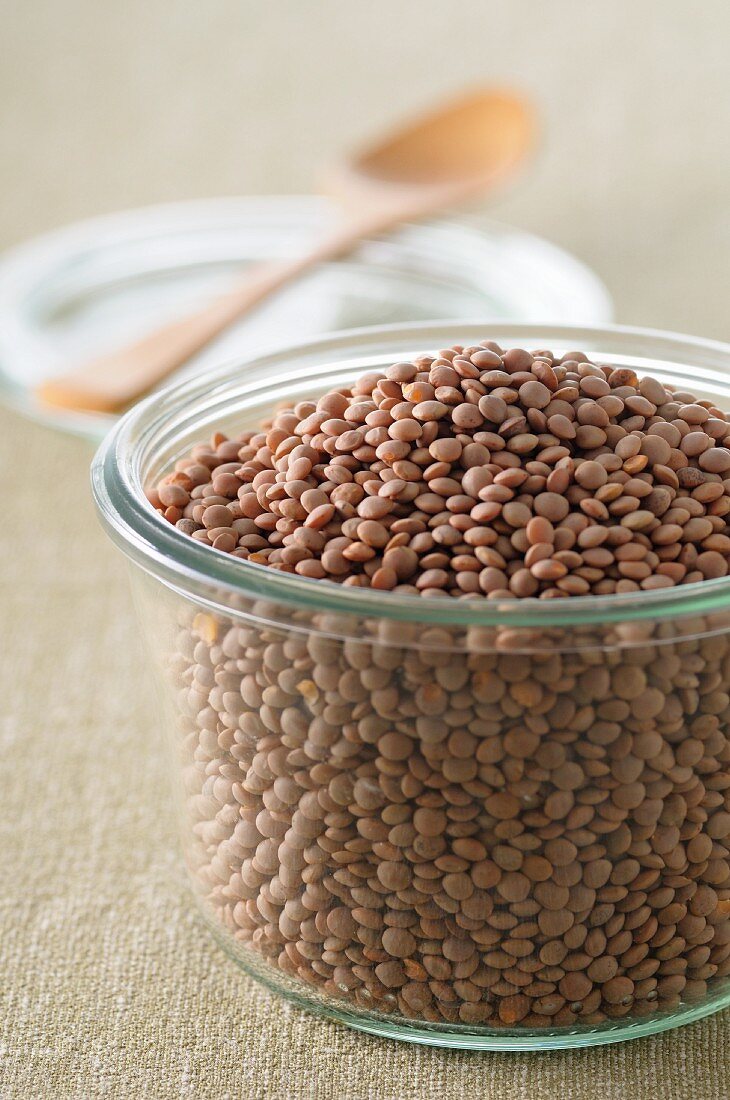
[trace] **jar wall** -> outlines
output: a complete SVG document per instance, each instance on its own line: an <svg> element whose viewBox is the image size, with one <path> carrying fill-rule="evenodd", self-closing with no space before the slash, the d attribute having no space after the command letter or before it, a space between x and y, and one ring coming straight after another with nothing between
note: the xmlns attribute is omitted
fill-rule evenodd
<svg viewBox="0 0 730 1100"><path fill-rule="evenodd" d="M177 594L135 569L139 602L159 663L181 782L184 845L195 893L219 941L249 971L294 999L368 1029L428 1041L460 1041L467 1045L564 1045L664 1027L728 1001L730 967L730 635L717 617L532 631L473 631L301 610L278 626L272 602L250 600L227 615Z"/></svg>

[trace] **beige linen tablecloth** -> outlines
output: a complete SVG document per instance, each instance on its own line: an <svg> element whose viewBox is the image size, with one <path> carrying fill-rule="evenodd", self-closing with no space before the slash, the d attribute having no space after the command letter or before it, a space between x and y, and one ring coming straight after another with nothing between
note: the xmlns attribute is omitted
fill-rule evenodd
<svg viewBox="0 0 730 1100"><path fill-rule="evenodd" d="M121 1097L293 1100L451 1100L725 1100L730 1094L730 1067L726 1047L729 1013L651 1039L572 1053L474 1054L415 1047L368 1037L293 1009L256 986L212 943L193 909L178 855L165 746L155 716L122 558L105 539L94 518L88 487L89 444L60 436L2 412L0 418L3 564L0 594L4 639L0 694L0 1092L1 1100Z"/></svg>

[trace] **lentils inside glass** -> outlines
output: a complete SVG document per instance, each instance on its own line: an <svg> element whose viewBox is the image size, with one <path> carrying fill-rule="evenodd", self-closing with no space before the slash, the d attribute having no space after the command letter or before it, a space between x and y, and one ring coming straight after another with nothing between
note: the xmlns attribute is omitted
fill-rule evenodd
<svg viewBox="0 0 730 1100"><path fill-rule="evenodd" d="M208 910L243 958L253 952L278 975L303 982L356 1008L431 1024L524 1028L594 1026L701 1002L730 969L730 641L707 617L675 628L643 622L533 633L525 647L508 625L489 635L387 619L361 620L357 637L338 638L336 616L294 612L294 630L272 624L266 605L253 604L244 618L186 609L171 668L177 695L194 873ZM647 590L725 576L729 559L730 427L722 410L632 371L592 364L580 352L556 357L486 344L401 362L342 391L278 412L269 428L199 445L151 493L152 502L183 532L225 552L302 576L408 593L466 598L560 598Z"/></svg>
<svg viewBox="0 0 730 1100"><path fill-rule="evenodd" d="M243 559L312 578L430 596L548 598L651 590L727 575L730 548L726 517L730 511L730 426L722 410L629 369L592 364L583 353L569 353L558 360L548 351L507 350L488 341L484 346L456 347L363 376L351 387L278 412L270 426L229 439L220 434L194 448L150 493L153 504L183 533Z"/></svg>

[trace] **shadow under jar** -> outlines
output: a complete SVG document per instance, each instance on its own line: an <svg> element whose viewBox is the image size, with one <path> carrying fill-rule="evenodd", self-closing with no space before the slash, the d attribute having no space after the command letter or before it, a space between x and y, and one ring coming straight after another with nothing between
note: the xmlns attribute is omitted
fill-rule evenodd
<svg viewBox="0 0 730 1100"><path fill-rule="evenodd" d="M637 593L553 600L452 600L359 589L294 576L218 553L178 532L149 506L143 491L204 436L259 426L278 403L304 400L428 349L492 338L505 347L581 348L596 362L631 368L730 409L730 347L648 331L453 324L359 330L239 363L141 403L119 423L99 451L92 470L95 496L106 530L131 560L141 617L160 684L179 777L185 854L202 913L220 943L248 973L299 1005L372 1033L435 1045L480 1049L541 1049L611 1042L663 1030L730 1005L730 577Z"/></svg>

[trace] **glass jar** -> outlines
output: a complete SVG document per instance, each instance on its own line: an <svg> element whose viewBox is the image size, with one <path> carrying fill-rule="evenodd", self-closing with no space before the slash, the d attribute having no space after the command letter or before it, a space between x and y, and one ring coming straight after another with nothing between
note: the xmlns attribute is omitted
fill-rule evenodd
<svg viewBox="0 0 730 1100"><path fill-rule="evenodd" d="M294 1003L369 1032L428 1044L476 1049L532 1049L585 1046L642 1036L700 1018L730 1002L730 577L670 589L564 600L460 601L382 593L309 580L229 557L183 536L147 503L143 489L213 430L253 428L280 402L302 400L429 349L493 338L504 346L580 348L602 363L633 367L730 409L729 346L642 330L451 323L356 330L233 364L204 379L176 385L138 405L117 424L94 459L93 486L103 524L130 561L140 615L159 682L179 781L184 851L201 913L219 943L247 972Z"/></svg>

